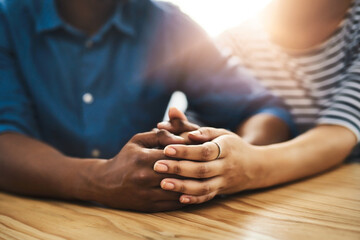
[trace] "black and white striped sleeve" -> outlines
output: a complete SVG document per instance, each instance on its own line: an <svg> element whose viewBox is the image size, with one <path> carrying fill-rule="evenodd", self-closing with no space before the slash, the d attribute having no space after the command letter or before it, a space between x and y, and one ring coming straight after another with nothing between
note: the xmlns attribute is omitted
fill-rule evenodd
<svg viewBox="0 0 360 240"><path fill-rule="evenodd" d="M356 136L359 143L360 141L360 55L352 64L348 69L346 74L337 93L335 94L329 107L320 113L320 117L318 120L318 124L333 124L342 126L347 128L353 132Z"/></svg>

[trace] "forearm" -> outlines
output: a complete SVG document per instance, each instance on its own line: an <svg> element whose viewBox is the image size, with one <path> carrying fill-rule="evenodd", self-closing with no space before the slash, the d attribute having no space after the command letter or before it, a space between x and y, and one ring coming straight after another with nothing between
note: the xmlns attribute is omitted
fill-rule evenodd
<svg viewBox="0 0 360 240"><path fill-rule="evenodd" d="M65 156L53 148L43 143L20 134L10 133L0 134L0 189L17 193L35 196L43 196L67 199L77 199L90 200L86 198L90 195L89 176L94 167L101 163L101 160L91 159L78 159Z"/></svg>
<svg viewBox="0 0 360 240"><path fill-rule="evenodd" d="M242 137L244 141L254 145L265 145L277 143L285 141L290 138L290 132L289 128L286 123L279 118L269 114L264 113L262 114L258 114L251 117L247 120L240 126L236 132L238 135Z"/></svg>
<svg viewBox="0 0 360 240"><path fill-rule="evenodd" d="M315 128L290 141L278 144L260 147L255 147L253 167L257 173L257 180L248 188L254 188L265 187L287 182L309 176L324 171L341 163L351 151L356 143L356 137L351 131L341 126L323 125Z"/></svg>

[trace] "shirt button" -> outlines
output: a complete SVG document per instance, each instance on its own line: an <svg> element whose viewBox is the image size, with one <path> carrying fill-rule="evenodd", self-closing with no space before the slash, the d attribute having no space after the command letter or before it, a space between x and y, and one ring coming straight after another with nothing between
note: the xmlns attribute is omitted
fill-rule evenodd
<svg viewBox="0 0 360 240"><path fill-rule="evenodd" d="M90 48L93 46L94 42L91 40L89 40L85 42L85 46L86 48Z"/></svg>
<svg viewBox="0 0 360 240"><path fill-rule="evenodd" d="M91 104L94 100L92 94L88 93L85 93L82 98L84 103L89 104Z"/></svg>
<svg viewBox="0 0 360 240"><path fill-rule="evenodd" d="M93 149L91 153L91 156L95 158L99 157L100 155L100 151L97 149Z"/></svg>

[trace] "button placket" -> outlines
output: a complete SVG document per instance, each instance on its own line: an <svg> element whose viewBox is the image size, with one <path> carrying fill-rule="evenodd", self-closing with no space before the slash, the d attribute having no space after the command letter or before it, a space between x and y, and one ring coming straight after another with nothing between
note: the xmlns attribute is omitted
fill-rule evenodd
<svg viewBox="0 0 360 240"><path fill-rule="evenodd" d="M81 81L80 89L79 89L82 93L81 99L83 107L82 106L83 129L85 135L92 136L94 129L94 120L92 116L91 118L92 113L96 107L94 104L95 100L96 90L91 87L91 82L93 77L94 65L96 66L97 59L93 57L94 45L94 41L90 39L83 42L82 59L80 73L79 77ZM100 151L96 148L97 142L97 138L89 138L86 143L86 146L89 157L97 158L101 155Z"/></svg>
<svg viewBox="0 0 360 240"><path fill-rule="evenodd" d="M89 39L91 40L87 40L85 43L85 47L88 48L92 48L94 44L93 40Z"/></svg>
<svg viewBox="0 0 360 240"><path fill-rule="evenodd" d="M101 153L99 149L93 149L91 152L91 156L95 158L99 157Z"/></svg>

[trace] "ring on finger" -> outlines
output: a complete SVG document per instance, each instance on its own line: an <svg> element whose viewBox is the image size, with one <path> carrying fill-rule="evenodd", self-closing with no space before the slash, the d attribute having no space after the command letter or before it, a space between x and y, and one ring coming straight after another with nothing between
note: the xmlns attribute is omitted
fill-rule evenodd
<svg viewBox="0 0 360 240"><path fill-rule="evenodd" d="M219 158L221 155L221 151L222 153L221 149L220 144L214 141L211 141L217 146L218 150L218 154L216 158L214 160L220 159Z"/></svg>

